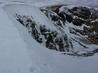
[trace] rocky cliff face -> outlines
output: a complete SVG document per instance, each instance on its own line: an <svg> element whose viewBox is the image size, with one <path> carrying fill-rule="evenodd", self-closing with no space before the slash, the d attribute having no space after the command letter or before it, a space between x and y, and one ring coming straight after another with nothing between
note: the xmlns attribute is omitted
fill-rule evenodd
<svg viewBox="0 0 98 73"><path fill-rule="evenodd" d="M69 7L65 5L59 5L55 6L45 7L40 8L40 9L54 25L59 32L55 30L52 30L46 27L46 25L38 25L38 22L37 24L35 20L34 22L33 16L29 16L16 14L16 20L18 21L24 26L28 29L28 31L31 35L37 42L41 44L45 47L50 48L48 49L59 51L63 53L64 54L76 56L82 56L84 57L91 56L98 52L98 48L96 47L94 47L98 45L98 10L93 9L95 8L83 7L74 7L76 6Z"/></svg>

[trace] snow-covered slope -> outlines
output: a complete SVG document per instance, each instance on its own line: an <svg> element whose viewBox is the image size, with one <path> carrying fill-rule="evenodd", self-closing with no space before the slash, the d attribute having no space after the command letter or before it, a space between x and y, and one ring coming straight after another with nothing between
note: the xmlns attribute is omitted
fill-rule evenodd
<svg viewBox="0 0 98 73"><path fill-rule="evenodd" d="M65 54L81 56L92 56L97 49L98 46L96 44L92 43L89 42L88 37L89 32L85 33L84 30L84 26L75 26L71 23L67 23L62 20L64 19L59 19L59 17L60 16L56 17L56 13L51 10L50 9L50 13L46 8L47 11L45 14L40 11L40 9L34 6L23 4L10 4L3 7L6 11L7 11L8 15L12 16L14 18L11 18L17 21L21 23L19 24L21 24L27 28L27 30L33 38L34 39L39 43L45 47L49 48L50 49L54 49L61 52L64 52ZM52 21L53 18L51 17L55 16L55 18L58 18L57 20L59 21ZM25 7L26 9L26 10L24 9ZM46 17L48 15L48 18ZM80 34L82 33L83 35ZM86 34L83 34L84 33ZM45 15L46 14L46 16Z"/></svg>
<svg viewBox="0 0 98 73"><path fill-rule="evenodd" d="M26 47L27 47L25 43L24 44L24 40L20 37L19 33L15 27L14 26L12 22L8 17L7 15L1 7L0 10L0 24L1 22L0 29L0 73L19 73L17 72L26 73L30 73L30 68L32 63L28 54Z"/></svg>
<svg viewBox="0 0 98 73"><path fill-rule="evenodd" d="M45 15L37 8L36 7L25 4L14 4L16 3L12 4L5 5L2 7L0 7L0 24L1 22L0 29L0 33L1 31L0 38L0 73L66 73L64 72L71 73L97 73L98 71L98 58L97 54L91 57L83 58L68 56L62 55L62 54L58 52L52 51L41 45L32 38L28 32L28 29L26 28L17 21L16 14L23 15L24 17L24 15L31 19L33 18L30 16L33 16L35 22L36 21L39 27L41 25L46 25L46 27L53 31L54 30L58 31L60 33L62 32L58 30L57 29Z"/></svg>
<svg viewBox="0 0 98 73"><path fill-rule="evenodd" d="M45 1L47 0L0 0L0 2L38 2Z"/></svg>
<svg viewBox="0 0 98 73"><path fill-rule="evenodd" d="M92 6L90 7L98 6L98 0L81 0L83 1L77 0L75 4L85 5Z"/></svg>

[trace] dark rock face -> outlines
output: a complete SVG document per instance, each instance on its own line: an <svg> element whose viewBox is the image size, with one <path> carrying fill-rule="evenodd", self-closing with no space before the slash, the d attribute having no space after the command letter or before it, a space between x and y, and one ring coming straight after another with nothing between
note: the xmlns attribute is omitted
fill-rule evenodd
<svg viewBox="0 0 98 73"><path fill-rule="evenodd" d="M55 25L57 26L55 27L60 27L64 29L68 24L69 23L74 26L77 27L77 28L71 27L69 29L70 34L73 34L80 37L81 36L86 36L88 37L84 38L81 39L85 41L80 41L76 39L73 39L72 37L72 41L78 42L78 44L85 48L87 48L86 45L82 44L82 43L97 44L98 44L98 36L97 38L98 34L98 28L97 30L98 26L98 18L97 14L98 16L97 12L98 14L97 10L91 8L85 7L78 7L66 8L66 6L62 6L57 8L56 6L56 11L53 10L51 6L49 9L47 8L43 10L41 7L41 9L42 13L44 11L45 14L48 14L47 18L48 17L54 24ZM89 56L93 56L95 54L93 50L92 52L88 52L80 54L77 53L79 52L75 52L71 54L71 53L67 55L81 56L85 56L85 57ZM61 40L59 45L61 45L62 47L59 48L63 48L63 45L61 42L63 41ZM55 16L55 19L57 18L57 20L52 19L54 18L51 16L51 14ZM70 43L70 46L72 46L71 48L75 46L73 44L71 45ZM79 27L82 27L82 29L77 29ZM61 10L60 12L61 8L63 8L62 12ZM63 51L65 50L60 49ZM69 49L66 50L70 51Z"/></svg>
<svg viewBox="0 0 98 73"><path fill-rule="evenodd" d="M83 26L81 25L85 22L80 19L73 19L72 23L77 26Z"/></svg>
<svg viewBox="0 0 98 73"><path fill-rule="evenodd" d="M66 14L66 19L70 24L73 20L73 19L71 15Z"/></svg>
<svg viewBox="0 0 98 73"><path fill-rule="evenodd" d="M39 25L32 19L34 18L30 16L20 15L16 14L16 17L17 21L18 21L24 26L28 29L28 31L31 35L37 42L41 44L46 44L44 46L50 49L51 49L63 52L67 50L66 49L65 50L66 46L68 46L68 44L67 39L64 38L68 38L62 34L58 33L57 31L53 31L47 28L46 25Z"/></svg>
<svg viewBox="0 0 98 73"><path fill-rule="evenodd" d="M64 21L62 19L62 23L63 22L67 21L67 22L71 23L76 26L81 26L86 25L87 27L84 26L82 30L77 30L77 32L81 34L81 35L85 35L89 37L87 38L92 42L93 40L93 43L97 43L98 41L97 37L98 35L98 10L93 9L95 8L81 7L72 7L71 9L69 8L63 10L63 11L60 12L59 10L59 14L57 12L57 15L61 17L61 19L63 15L65 18L64 19L63 17ZM63 13L62 16L59 15L60 13L62 12ZM58 9L60 10L60 8ZM74 30L76 31L76 29ZM68 12L65 12L66 11Z"/></svg>
<svg viewBox="0 0 98 73"><path fill-rule="evenodd" d="M57 32L59 31L49 29L46 25L40 25L34 21L33 17L31 16L22 15L16 14L16 20L19 22L28 29L28 31L31 35L38 43L43 44L44 44L44 46L52 50L54 50L59 51L64 53L62 54L65 54L73 56L80 56L85 57L92 56L96 53L98 53L98 48L95 49L91 51L89 51L89 47L87 45L93 44L97 44L98 45L98 15L97 17L98 13L97 10L86 7L78 7L66 8L66 6L65 6L61 5L63 6L48 7L44 8L40 8L40 9L54 25L61 33ZM84 48L85 49L82 54L80 49L80 47ZM76 45L79 45L78 50L76 50ZM60 9L64 8L63 9L63 10Z"/></svg>
<svg viewBox="0 0 98 73"><path fill-rule="evenodd" d="M87 19L90 17L91 13L89 8L85 7L74 7L68 11L72 12L71 13L82 18Z"/></svg>

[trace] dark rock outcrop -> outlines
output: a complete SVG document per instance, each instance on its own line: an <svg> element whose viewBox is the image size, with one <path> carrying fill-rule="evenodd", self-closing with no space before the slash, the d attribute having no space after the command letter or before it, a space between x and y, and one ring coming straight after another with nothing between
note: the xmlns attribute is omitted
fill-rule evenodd
<svg viewBox="0 0 98 73"><path fill-rule="evenodd" d="M57 30L58 29L61 33L57 32L59 31L49 29L46 25L40 25L34 21L33 17L31 16L22 15L16 14L16 20L19 22L28 29L28 31L31 35L38 43L43 44L44 44L44 46L52 50L54 50L62 52L65 54L73 56L81 56L85 57L92 56L96 53L98 53L98 52L97 48L91 51L90 52L87 45L93 44L97 44L98 45L98 14L97 10L86 7L78 7L66 8L66 6L62 6L64 5L60 6L56 6L52 7L53 6L48 7L44 8L46 7L40 9L54 25L54 28L55 26ZM77 47L76 46L78 45L86 50L82 53L81 54L81 50L76 50ZM60 9L63 8L62 10Z"/></svg>

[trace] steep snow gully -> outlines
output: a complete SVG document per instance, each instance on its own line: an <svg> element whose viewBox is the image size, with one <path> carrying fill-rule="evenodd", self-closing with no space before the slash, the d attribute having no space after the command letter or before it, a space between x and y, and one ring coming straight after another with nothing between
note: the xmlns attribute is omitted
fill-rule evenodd
<svg viewBox="0 0 98 73"><path fill-rule="evenodd" d="M48 27L49 28L50 28L59 32L61 31L57 30L56 29L52 23L49 21L48 23L48 18L43 15L38 8L25 4L6 3L4 4L0 3L2 4L0 8L0 43L0 73L97 73L98 71L98 57L96 53L94 56L85 58L79 57L75 57L66 55L66 56L61 54L61 53L54 51L52 51L42 46L33 39L28 32L28 29L27 29L17 21L15 17L16 13L20 14L21 15L25 15L29 16L33 15L35 19L36 22L37 20L39 24L45 24L46 26L46 22L54 27L51 28L51 27L47 25ZM39 16L43 17L43 19L39 18L41 17L36 16L37 12ZM42 45L44 45L43 43Z"/></svg>

